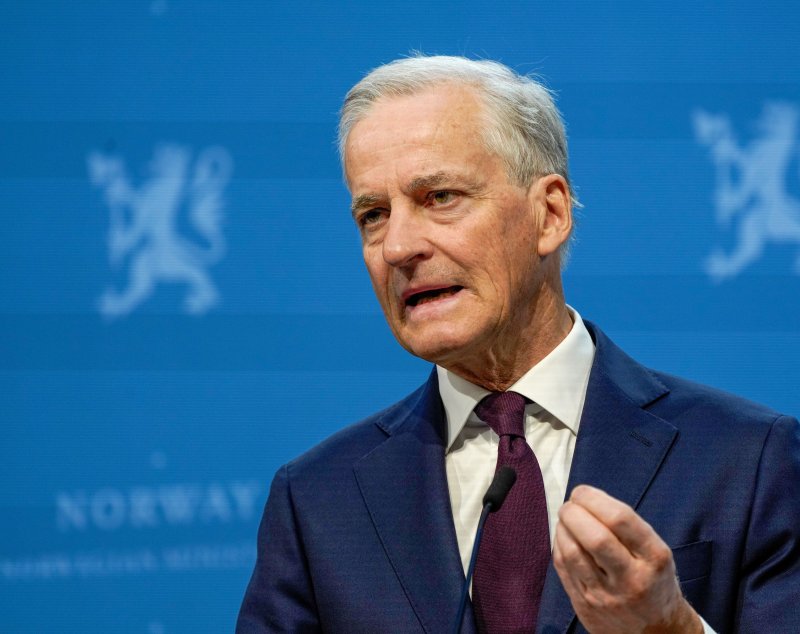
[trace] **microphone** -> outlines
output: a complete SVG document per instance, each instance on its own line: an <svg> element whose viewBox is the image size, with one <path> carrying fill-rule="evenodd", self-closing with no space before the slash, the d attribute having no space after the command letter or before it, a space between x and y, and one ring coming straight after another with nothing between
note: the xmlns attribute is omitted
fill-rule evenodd
<svg viewBox="0 0 800 634"><path fill-rule="evenodd" d="M461 595L458 612L452 634L456 634L460 632L472 577L474 572L477 556L485 522L489 514L500 510L507 496L517 479L517 473L512 467L503 466L497 470L491 483L482 501L483 507L479 521L467 573Z"/></svg>
<svg viewBox="0 0 800 634"><path fill-rule="evenodd" d="M517 474L515 470L508 466L502 466L496 473L482 501L486 512L486 505L492 505L488 512L494 512L499 511L512 487L515 483L517 478ZM478 547L476 542L475 547Z"/></svg>

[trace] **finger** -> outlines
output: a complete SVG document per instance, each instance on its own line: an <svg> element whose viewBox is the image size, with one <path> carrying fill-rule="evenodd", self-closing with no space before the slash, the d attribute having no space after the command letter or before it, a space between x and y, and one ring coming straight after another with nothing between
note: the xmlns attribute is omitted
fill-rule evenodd
<svg viewBox="0 0 800 634"><path fill-rule="evenodd" d="M592 558L581 546L565 525L560 521L556 528L554 551L553 556L554 564L560 575L569 577L577 588L584 591L588 588L593 588L604 585L604 579L605 573L599 569Z"/></svg>
<svg viewBox="0 0 800 634"><path fill-rule="evenodd" d="M615 534L592 514L582 506L568 501L559 509L559 516L560 524L564 525L572 537L591 558L604 575L608 577L611 583L627 572L633 562L633 556L626 546L622 544Z"/></svg>
<svg viewBox="0 0 800 634"><path fill-rule="evenodd" d="M573 572L565 563L561 552L561 548L559 541L564 538L559 536L559 530L560 526L557 526L554 542L553 555L554 567L569 598L576 610L586 602L587 587L576 578L573 577Z"/></svg>
<svg viewBox="0 0 800 634"><path fill-rule="evenodd" d="M635 557L648 558L658 555L666 545L648 523L643 519L629 506L604 492L599 489L586 485L579 485L571 492L570 501L581 506L593 515L613 533L617 538Z"/></svg>

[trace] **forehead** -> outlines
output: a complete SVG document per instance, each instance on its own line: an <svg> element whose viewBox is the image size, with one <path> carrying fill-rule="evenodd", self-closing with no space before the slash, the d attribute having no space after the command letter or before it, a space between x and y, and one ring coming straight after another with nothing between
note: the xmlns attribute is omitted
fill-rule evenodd
<svg viewBox="0 0 800 634"><path fill-rule="evenodd" d="M347 139L345 155L345 173L351 189L358 188L365 176L373 177L387 176L387 170L399 177L414 178L413 172L421 170L425 172L447 170L465 164L474 166L483 162L487 155L482 136L485 126L484 106L472 87L448 83L415 94L382 98L375 102L366 116L353 126Z"/></svg>

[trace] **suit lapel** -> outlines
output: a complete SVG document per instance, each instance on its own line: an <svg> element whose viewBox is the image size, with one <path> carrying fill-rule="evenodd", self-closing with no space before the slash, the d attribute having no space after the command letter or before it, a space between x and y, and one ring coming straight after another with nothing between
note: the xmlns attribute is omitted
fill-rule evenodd
<svg viewBox="0 0 800 634"><path fill-rule="evenodd" d="M422 390L417 401L393 410L378 423L388 435L385 441L355 464L355 474L365 503L388 558L424 630L428 632L443 632L452 629L464 577L454 529L444 466L444 417L435 372ZM465 615L464 632L473 632L472 617L469 613Z"/></svg>
<svg viewBox="0 0 800 634"><path fill-rule="evenodd" d="M577 484L590 484L636 508L656 474L676 437L678 431L670 424L642 409L668 391L651 373L628 357L597 329L586 323L597 346L568 483L566 497ZM551 634L566 631L575 617L570 601L551 562L546 578L537 632Z"/></svg>

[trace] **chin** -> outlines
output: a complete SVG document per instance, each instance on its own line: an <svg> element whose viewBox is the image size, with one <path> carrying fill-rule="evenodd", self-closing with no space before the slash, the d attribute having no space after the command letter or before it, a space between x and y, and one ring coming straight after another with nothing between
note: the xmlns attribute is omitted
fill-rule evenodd
<svg viewBox="0 0 800 634"><path fill-rule="evenodd" d="M462 333L457 333L436 331L404 337L398 334L397 338L401 345L411 354L427 361L440 365L452 364L457 358L463 356L464 352L474 343L475 338L467 336Z"/></svg>

